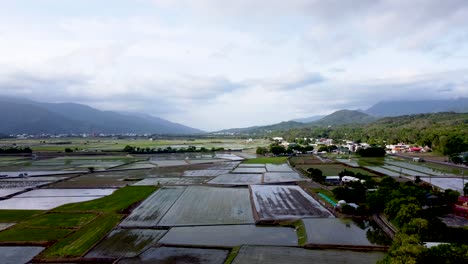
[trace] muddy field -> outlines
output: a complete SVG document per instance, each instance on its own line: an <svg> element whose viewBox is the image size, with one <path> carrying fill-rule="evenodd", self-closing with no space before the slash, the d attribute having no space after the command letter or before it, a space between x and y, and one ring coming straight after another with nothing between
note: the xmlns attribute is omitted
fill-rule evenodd
<svg viewBox="0 0 468 264"><path fill-rule="evenodd" d="M257 222L264 222L297 219L305 217L333 217L333 215L313 198L298 186L286 185L251 185L249 188L251 193L255 211L255 218Z"/></svg>

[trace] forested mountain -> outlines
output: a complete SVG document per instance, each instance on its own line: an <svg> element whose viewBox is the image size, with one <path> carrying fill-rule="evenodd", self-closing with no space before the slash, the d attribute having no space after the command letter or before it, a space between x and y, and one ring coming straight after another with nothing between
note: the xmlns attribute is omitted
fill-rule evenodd
<svg viewBox="0 0 468 264"><path fill-rule="evenodd" d="M371 115L380 117L397 116L415 114L425 113L448 112L453 112L464 113L468 112L468 98L458 98L460 99L436 100L423 100L401 101L388 101L380 102L374 105L365 111L366 113Z"/></svg>
<svg viewBox="0 0 468 264"><path fill-rule="evenodd" d="M350 124L364 124L369 123L377 119L374 117L362 112L353 110L340 110L324 117L317 121L308 124L312 124L315 126L330 126Z"/></svg>
<svg viewBox="0 0 468 264"><path fill-rule="evenodd" d="M102 111L85 105L72 103L43 103L26 100L10 98L0 98L0 121L2 124L0 127L0 133L11 134L28 133L28 134L51 133L113 133L117 134L126 133L144 133L167 134L187 134L202 133L202 131L155 117L147 115L143 116L136 114L125 114L109 111Z"/></svg>
<svg viewBox="0 0 468 264"><path fill-rule="evenodd" d="M324 115L314 115L316 116L312 116L304 118L300 118L291 120L292 121L303 123L308 123L320 120L322 118L326 116Z"/></svg>
<svg viewBox="0 0 468 264"><path fill-rule="evenodd" d="M387 144L395 144L401 142L419 144L417 145L428 146L441 153L446 154L455 153L468 150L468 113L449 113L444 113L422 114L383 118L365 125L359 125L353 124L331 127L312 127L297 129L292 129L286 132L280 133L279 132L271 133L271 136L283 136L289 140L293 140L298 137L323 137L332 138L336 140L344 139L365 142L382 145Z"/></svg>

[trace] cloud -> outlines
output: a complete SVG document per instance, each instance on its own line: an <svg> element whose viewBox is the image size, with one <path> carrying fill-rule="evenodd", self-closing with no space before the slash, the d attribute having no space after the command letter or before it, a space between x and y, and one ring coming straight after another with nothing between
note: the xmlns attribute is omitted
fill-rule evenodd
<svg viewBox="0 0 468 264"><path fill-rule="evenodd" d="M65 8L61 0L49 0L47 8L39 8L35 1L20 0L0 4L0 94L21 96L43 101L84 103L107 110L140 111L208 130L273 123L316 114L326 114L341 108L365 108L381 100L452 98L468 96L466 62L468 52L468 4L463 0L438 1L432 0L403 1L399 0L361 1L278 0L238 1L223 2L212 0L190 1L175 1L159 0L74 2L74 9Z"/></svg>

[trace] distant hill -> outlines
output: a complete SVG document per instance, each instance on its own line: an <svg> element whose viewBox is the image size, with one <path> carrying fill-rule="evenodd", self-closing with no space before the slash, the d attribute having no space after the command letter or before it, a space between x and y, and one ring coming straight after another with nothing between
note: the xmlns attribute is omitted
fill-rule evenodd
<svg viewBox="0 0 468 264"><path fill-rule="evenodd" d="M7 134L13 134L26 133L30 134L49 133L110 133L118 134L129 133L170 134L188 134L203 133L203 131L172 122L159 118L147 115L126 113L125 114L109 111L102 111L85 105L72 103L43 103L20 99L4 98L0 98L0 121L2 124L0 127L0 133Z"/></svg>
<svg viewBox="0 0 468 264"><path fill-rule="evenodd" d="M365 113L355 110L340 110L324 117L317 121L308 124L312 124L315 126L333 126L337 125L356 124L366 124L376 120L377 118Z"/></svg>
<svg viewBox="0 0 468 264"><path fill-rule="evenodd" d="M292 129L297 129L311 127L334 126L350 124L366 124L378 119L360 111L350 110L339 110L316 121L305 123L294 121L281 122L281 123L265 126L258 126L243 128L238 128L228 129L216 132L214 133L229 133L240 134L259 135L268 134L272 132L286 131Z"/></svg>
<svg viewBox="0 0 468 264"><path fill-rule="evenodd" d="M457 99L437 100L423 100L401 101L388 101L380 102L374 105L365 111L365 113L375 116L381 117L385 117L406 115L426 113L447 112L465 113L468 112L468 98L461 98Z"/></svg>
<svg viewBox="0 0 468 264"><path fill-rule="evenodd" d="M322 118L326 116L324 115L314 115L316 116L312 116L304 118L294 119L290 121L293 121L303 123L308 123L320 120Z"/></svg>
<svg viewBox="0 0 468 264"><path fill-rule="evenodd" d="M294 121L285 121L287 122L283 122L276 124L264 126L257 126L242 128L235 128L223 130L215 132L213 133L229 134L227 133L240 134L244 134L255 135L269 133L273 131L283 131L295 128L300 128L305 126L305 124L303 123L298 122Z"/></svg>

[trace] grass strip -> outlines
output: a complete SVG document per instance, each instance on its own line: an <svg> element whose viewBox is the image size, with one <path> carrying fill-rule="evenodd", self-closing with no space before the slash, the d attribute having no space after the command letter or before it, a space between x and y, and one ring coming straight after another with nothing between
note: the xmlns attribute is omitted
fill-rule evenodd
<svg viewBox="0 0 468 264"><path fill-rule="evenodd" d="M79 257L83 255L103 237L112 230L112 228L118 224L121 219L121 215L115 214L105 214L100 216L90 223L74 233L62 239L42 253L40 257L50 258L57 257Z"/></svg>
<svg viewBox="0 0 468 264"><path fill-rule="evenodd" d="M287 162L288 157L261 157L259 158L249 159L243 162L245 164L282 164Z"/></svg>
<svg viewBox="0 0 468 264"><path fill-rule="evenodd" d="M36 227L55 228L74 228L82 226L88 223L96 217L96 214L88 213L47 213L30 219L17 225L25 228L26 227L33 227L38 228Z"/></svg>
<svg viewBox="0 0 468 264"><path fill-rule="evenodd" d="M237 256L241 247L242 246L236 246L238 247L234 247L230 252L230 253L227 258L225 262L223 263L226 264L231 264Z"/></svg>
<svg viewBox="0 0 468 264"><path fill-rule="evenodd" d="M0 232L0 242L42 242L55 241L66 236L74 231L70 229L44 229L22 228L13 227L11 228Z"/></svg>
<svg viewBox="0 0 468 264"><path fill-rule="evenodd" d="M31 217L39 214L44 212L45 211L35 210L0 210L0 222L10 223L23 221Z"/></svg>
<svg viewBox="0 0 468 264"><path fill-rule="evenodd" d="M67 211L87 211L110 212L120 212L126 209L131 206L131 205L144 199L154 192L157 188L153 186L127 186L117 190L112 194L108 196L94 200L85 202L69 204L58 207L53 211L58 211L62 212Z"/></svg>

